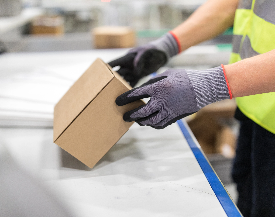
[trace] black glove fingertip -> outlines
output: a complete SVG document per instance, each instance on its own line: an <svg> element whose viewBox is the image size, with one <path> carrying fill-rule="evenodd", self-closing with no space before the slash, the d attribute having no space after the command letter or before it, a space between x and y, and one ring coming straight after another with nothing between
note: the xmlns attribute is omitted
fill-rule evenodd
<svg viewBox="0 0 275 217"><path fill-rule="evenodd" d="M153 128L157 130L164 129L166 127L162 126L150 126Z"/></svg>
<svg viewBox="0 0 275 217"><path fill-rule="evenodd" d="M122 94L116 98L116 101L115 101L118 106L122 106L128 104L129 103L127 97L130 91L128 91Z"/></svg>
<svg viewBox="0 0 275 217"><path fill-rule="evenodd" d="M139 106L139 107L125 113L123 117L124 121L129 122L136 121L140 118L132 118L131 115L136 112L140 109L144 107L145 106L147 105L141 105L143 106Z"/></svg>
<svg viewBox="0 0 275 217"><path fill-rule="evenodd" d="M126 112L123 116L123 120L127 122L131 122L134 120L130 117L132 113L133 112Z"/></svg>
<svg viewBox="0 0 275 217"><path fill-rule="evenodd" d="M123 106L124 105L123 102L123 97L121 95L117 97L115 101L118 106Z"/></svg>

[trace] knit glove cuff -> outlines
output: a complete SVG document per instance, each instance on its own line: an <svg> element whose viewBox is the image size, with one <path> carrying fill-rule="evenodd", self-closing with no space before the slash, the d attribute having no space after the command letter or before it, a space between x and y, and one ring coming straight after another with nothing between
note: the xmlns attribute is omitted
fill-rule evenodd
<svg viewBox="0 0 275 217"><path fill-rule="evenodd" d="M137 53L137 55L135 58L134 62L134 66L137 66L137 64L139 61L142 55L147 51L151 49L155 49L161 51L165 54L166 58L166 62L172 57L176 55L180 52L180 46L178 41L176 37L173 33L168 32L168 33L156 40L142 46L136 47L130 50L129 53Z"/></svg>
<svg viewBox="0 0 275 217"><path fill-rule="evenodd" d="M177 39L169 32L163 36L155 41L148 43L154 46L156 48L164 52L166 55L168 59L178 54L180 50L179 51L179 47Z"/></svg>
<svg viewBox="0 0 275 217"><path fill-rule="evenodd" d="M186 71L195 92L197 104L200 109L205 106L212 103L226 99L231 99L230 92L227 80L225 76L223 68L220 66L218 67L217 67L201 71L187 70Z"/></svg>

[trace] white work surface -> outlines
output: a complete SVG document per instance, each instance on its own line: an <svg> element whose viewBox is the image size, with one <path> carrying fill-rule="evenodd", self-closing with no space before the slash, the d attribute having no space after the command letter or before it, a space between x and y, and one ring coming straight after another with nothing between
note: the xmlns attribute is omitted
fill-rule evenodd
<svg viewBox="0 0 275 217"><path fill-rule="evenodd" d="M89 169L65 152L52 142L52 133L53 106L72 84L97 57L101 57L104 61L108 61L125 53L125 50L99 50L97 51L48 53L17 54L8 54L0 56L0 144L4 145L15 161L24 168L41 179L45 185L55 192L76 216L83 217L94 216L98 217L113 216L146 216L150 217L175 216L201 217L212 216L241 216L238 212L202 153L199 147L184 121L179 123L181 127L176 123L162 130L156 130L149 127L140 127L135 123L122 138L100 161L93 169Z"/></svg>

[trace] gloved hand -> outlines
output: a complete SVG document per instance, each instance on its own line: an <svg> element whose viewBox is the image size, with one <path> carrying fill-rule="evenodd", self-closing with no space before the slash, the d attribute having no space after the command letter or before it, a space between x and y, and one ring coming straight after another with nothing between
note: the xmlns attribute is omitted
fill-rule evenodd
<svg viewBox="0 0 275 217"><path fill-rule="evenodd" d="M168 60L173 56L179 53L180 49L177 41L175 37L177 37L172 35L174 33L167 33L167 34L155 41L149 43L145 45L137 47L132 49L124 56L108 63L111 67L120 66L118 72L125 80L129 82L132 87L135 86L139 79L156 71L162 66L165 65Z"/></svg>
<svg viewBox="0 0 275 217"><path fill-rule="evenodd" d="M140 99L150 97L149 103L124 114L123 119L128 122L135 121L141 125L147 125L157 129L162 129L180 119L196 112L203 107L211 103L226 99L232 98L224 71L222 67L218 67L202 71L178 69L170 69L148 81L141 86L133 89L119 96L116 100L116 105L121 106Z"/></svg>

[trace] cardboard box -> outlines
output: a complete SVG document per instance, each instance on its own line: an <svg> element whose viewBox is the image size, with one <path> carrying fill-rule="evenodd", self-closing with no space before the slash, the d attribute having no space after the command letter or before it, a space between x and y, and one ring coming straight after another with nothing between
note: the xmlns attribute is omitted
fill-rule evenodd
<svg viewBox="0 0 275 217"><path fill-rule="evenodd" d="M123 114L128 111L145 104L140 100L124 106L117 106L115 100L119 95L127 91L132 88L123 79L106 64L98 58L74 84L56 105L54 109L54 142L66 151L89 167L92 168L107 152L127 131L133 123L123 121Z"/></svg>
<svg viewBox="0 0 275 217"><path fill-rule="evenodd" d="M196 138L202 149L205 154L212 154L216 153L216 143L218 132L220 132L221 128L222 128L221 124L217 122L214 118L208 115L204 115L200 113L199 113L192 119L191 119L187 122L191 130Z"/></svg>
<svg viewBox="0 0 275 217"><path fill-rule="evenodd" d="M135 33L131 28L127 27L102 26L104 27L100 27L94 28L92 32L93 36L94 44L95 48L125 48L134 47L136 44L136 38Z"/></svg>
<svg viewBox="0 0 275 217"><path fill-rule="evenodd" d="M209 155L214 154L220 154L224 156L229 158L233 157L235 153L235 149L236 137L230 128L224 124L227 120L233 119L236 106L235 101L231 100L226 100L206 106L195 114L190 116L186 119L189 126L200 145L205 154Z"/></svg>
<svg viewBox="0 0 275 217"><path fill-rule="evenodd" d="M33 21L31 27L31 34L40 35L63 35L64 31L64 21L63 17L57 16L40 16Z"/></svg>
<svg viewBox="0 0 275 217"><path fill-rule="evenodd" d="M218 133L217 138L217 142L216 146L217 148L216 152L221 154L225 157L229 158L233 158L235 155L236 141L236 137L232 130L228 126L224 126Z"/></svg>
<svg viewBox="0 0 275 217"><path fill-rule="evenodd" d="M198 111L198 113L215 117L216 119L219 118L233 118L235 113L236 108L237 106L235 100L232 100L229 99L225 100L210 104Z"/></svg>

